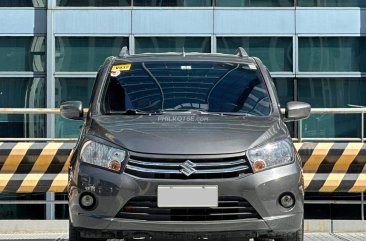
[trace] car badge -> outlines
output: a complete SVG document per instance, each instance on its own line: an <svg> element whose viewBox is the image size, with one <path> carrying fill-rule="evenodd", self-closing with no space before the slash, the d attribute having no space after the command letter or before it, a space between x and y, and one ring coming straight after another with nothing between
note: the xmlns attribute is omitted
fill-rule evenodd
<svg viewBox="0 0 366 241"><path fill-rule="evenodd" d="M196 164L189 160L185 161L184 163L180 164L181 165L179 166L183 168L179 171L182 173L186 175L187 176L189 176L193 174L198 171L197 170L193 168L196 167Z"/></svg>

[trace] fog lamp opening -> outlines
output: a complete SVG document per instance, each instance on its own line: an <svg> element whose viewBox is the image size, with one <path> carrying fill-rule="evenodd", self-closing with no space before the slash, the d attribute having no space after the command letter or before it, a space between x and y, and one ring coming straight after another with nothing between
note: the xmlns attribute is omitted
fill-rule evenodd
<svg viewBox="0 0 366 241"><path fill-rule="evenodd" d="M293 194L289 193L284 193L286 194L281 195L279 201L281 206L287 209L291 208L295 206L295 199Z"/></svg>
<svg viewBox="0 0 366 241"><path fill-rule="evenodd" d="M79 203L80 201L80 206L84 209L89 210L93 209L96 205L96 200L93 194L89 193L84 193L80 196Z"/></svg>

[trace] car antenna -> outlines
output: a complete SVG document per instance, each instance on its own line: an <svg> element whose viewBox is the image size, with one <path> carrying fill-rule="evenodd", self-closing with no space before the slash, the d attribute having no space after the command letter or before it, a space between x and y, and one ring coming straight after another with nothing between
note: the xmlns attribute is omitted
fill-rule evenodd
<svg viewBox="0 0 366 241"><path fill-rule="evenodd" d="M125 58L130 55L129 52L128 48L129 47L126 46L122 47L122 48L119 54L119 57L124 58Z"/></svg>
<svg viewBox="0 0 366 241"><path fill-rule="evenodd" d="M249 57L247 53L243 47L239 47L236 52L235 55L236 55L242 58L247 58Z"/></svg>

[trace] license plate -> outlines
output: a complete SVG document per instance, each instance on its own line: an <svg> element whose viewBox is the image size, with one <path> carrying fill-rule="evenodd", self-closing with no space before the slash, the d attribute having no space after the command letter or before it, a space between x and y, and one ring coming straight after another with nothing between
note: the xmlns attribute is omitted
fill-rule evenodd
<svg viewBox="0 0 366 241"><path fill-rule="evenodd" d="M218 207L218 186L158 186L158 207Z"/></svg>

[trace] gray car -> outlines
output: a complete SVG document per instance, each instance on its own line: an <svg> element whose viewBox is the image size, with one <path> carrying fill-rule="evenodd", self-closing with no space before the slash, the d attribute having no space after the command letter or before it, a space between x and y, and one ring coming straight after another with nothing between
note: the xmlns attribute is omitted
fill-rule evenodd
<svg viewBox="0 0 366 241"><path fill-rule="evenodd" d="M98 72L87 116L83 117L83 108L80 101L68 101L61 104L61 113L66 119L85 120L80 137L71 157L69 183L70 241L79 240L123 238L127 240L244 240L252 238L257 241L272 239L279 241L303 241L304 188L301 163L284 122L307 118L310 112L310 105L300 102L289 102L282 116L274 84L267 69L258 58L248 56L241 47L235 55L187 53L175 53L130 55L125 47L119 57L108 57Z"/></svg>

